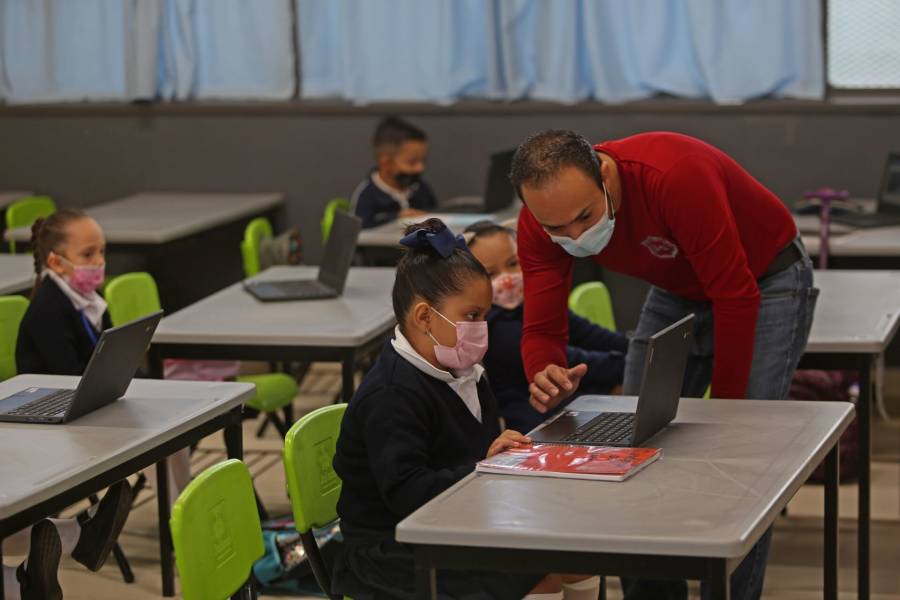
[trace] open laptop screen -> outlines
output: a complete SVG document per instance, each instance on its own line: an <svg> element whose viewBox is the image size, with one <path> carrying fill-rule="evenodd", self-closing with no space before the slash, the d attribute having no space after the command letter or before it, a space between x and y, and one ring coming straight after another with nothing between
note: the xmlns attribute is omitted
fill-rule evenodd
<svg viewBox="0 0 900 600"><path fill-rule="evenodd" d="M879 195L879 202L882 207L888 207L892 212L896 211L900 211L900 153L889 153L883 178L881 191Z"/></svg>

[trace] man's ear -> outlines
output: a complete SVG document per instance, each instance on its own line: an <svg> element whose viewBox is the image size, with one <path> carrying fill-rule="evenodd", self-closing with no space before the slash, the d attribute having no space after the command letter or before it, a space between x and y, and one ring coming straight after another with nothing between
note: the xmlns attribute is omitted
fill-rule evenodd
<svg viewBox="0 0 900 600"><path fill-rule="evenodd" d="M431 331L431 321L432 317L429 305L425 302L417 302L412 308L410 312L410 319L412 327L420 333L425 334Z"/></svg>

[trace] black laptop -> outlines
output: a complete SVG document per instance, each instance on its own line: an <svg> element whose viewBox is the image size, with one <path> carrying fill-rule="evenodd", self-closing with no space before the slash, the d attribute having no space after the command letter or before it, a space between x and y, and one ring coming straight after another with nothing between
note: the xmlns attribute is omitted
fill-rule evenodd
<svg viewBox="0 0 900 600"><path fill-rule="evenodd" d="M34 387L28 388L0 400L0 422L49 423L66 423L116 401L124 395L142 361L163 313L159 311L145 317L120 326L105 330L101 335L76 390Z"/></svg>
<svg viewBox="0 0 900 600"><path fill-rule="evenodd" d="M563 410L558 417L546 423L529 435L535 443L563 443L579 445L634 447L641 445L668 425L676 416L689 351L691 344L694 315L691 314L650 337L646 354L636 413Z"/></svg>
<svg viewBox="0 0 900 600"><path fill-rule="evenodd" d="M509 176L515 151L514 149L491 154L490 161L485 191L483 212L490 213L498 212L509 206L516 198L516 193Z"/></svg>
<svg viewBox="0 0 900 600"><path fill-rule="evenodd" d="M876 210L872 213L864 213L847 211L832 214L831 219L836 222L862 228L879 227L900 225L900 153L890 153L886 162L878 197L876 199Z"/></svg>
<svg viewBox="0 0 900 600"><path fill-rule="evenodd" d="M245 280L244 286L247 291L261 301L281 301L327 299L340 296L343 292L346 281L354 256L362 221L355 216L342 212L336 212L319 270L317 280L296 280L274 281Z"/></svg>

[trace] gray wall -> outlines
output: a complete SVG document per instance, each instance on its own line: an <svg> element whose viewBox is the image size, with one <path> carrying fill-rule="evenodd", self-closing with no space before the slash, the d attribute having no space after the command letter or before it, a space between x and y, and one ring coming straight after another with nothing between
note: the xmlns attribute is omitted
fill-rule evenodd
<svg viewBox="0 0 900 600"><path fill-rule="evenodd" d="M369 141L376 120L388 111L404 114L427 130L431 139L429 177L440 198L482 193L488 153L514 146L528 133L547 127L573 128L598 141L650 130L672 130L698 136L726 150L785 200L795 201L804 190L824 185L850 189L855 196L875 194L886 151L900 149L900 109L896 106L839 106L815 103L762 103L740 107L720 107L676 101L660 101L622 107L531 105L464 105L453 107L364 107L293 104L249 106L184 105L43 107L0 107L0 189L28 188L53 195L61 205L86 206L142 190L229 191L283 191L287 196L289 221L302 229L310 261L320 258L318 223L324 203L333 196L348 195L372 163Z"/></svg>

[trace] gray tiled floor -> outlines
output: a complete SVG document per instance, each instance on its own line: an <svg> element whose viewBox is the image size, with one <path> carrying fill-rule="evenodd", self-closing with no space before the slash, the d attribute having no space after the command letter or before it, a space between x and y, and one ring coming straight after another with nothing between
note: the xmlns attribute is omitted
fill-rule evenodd
<svg viewBox="0 0 900 600"><path fill-rule="evenodd" d="M789 516L780 518L777 522L764 596L768 600L810 600L821 597L821 488L807 485L795 498L789 509ZM84 600L146 600L160 598L155 503L151 493L146 493L132 514L120 540L137 574L137 583L125 586L112 560L97 574L87 572L71 560L64 560L61 577L67 599ZM895 420L892 425L879 421L875 424L873 445L876 462L873 472L872 587L874 600L900 597L900 571L897 567L900 548L900 421ZM255 422L245 424L245 442L247 458L263 501L273 514L287 513L289 509L279 458L280 441L271 430L262 441L255 437ZM849 517L855 510L855 486L842 486L841 505L840 589L842 598L855 598L855 522ZM327 365L316 368L316 376L308 379L297 402L297 410L301 411L330 402L339 385L339 373ZM222 459L221 437L215 436L203 444L193 459L195 471ZM889 408L895 416L900 414L900 372L891 371L887 379L885 388L896 391L889 398ZM610 598L622 597L614 579L610 585Z"/></svg>

